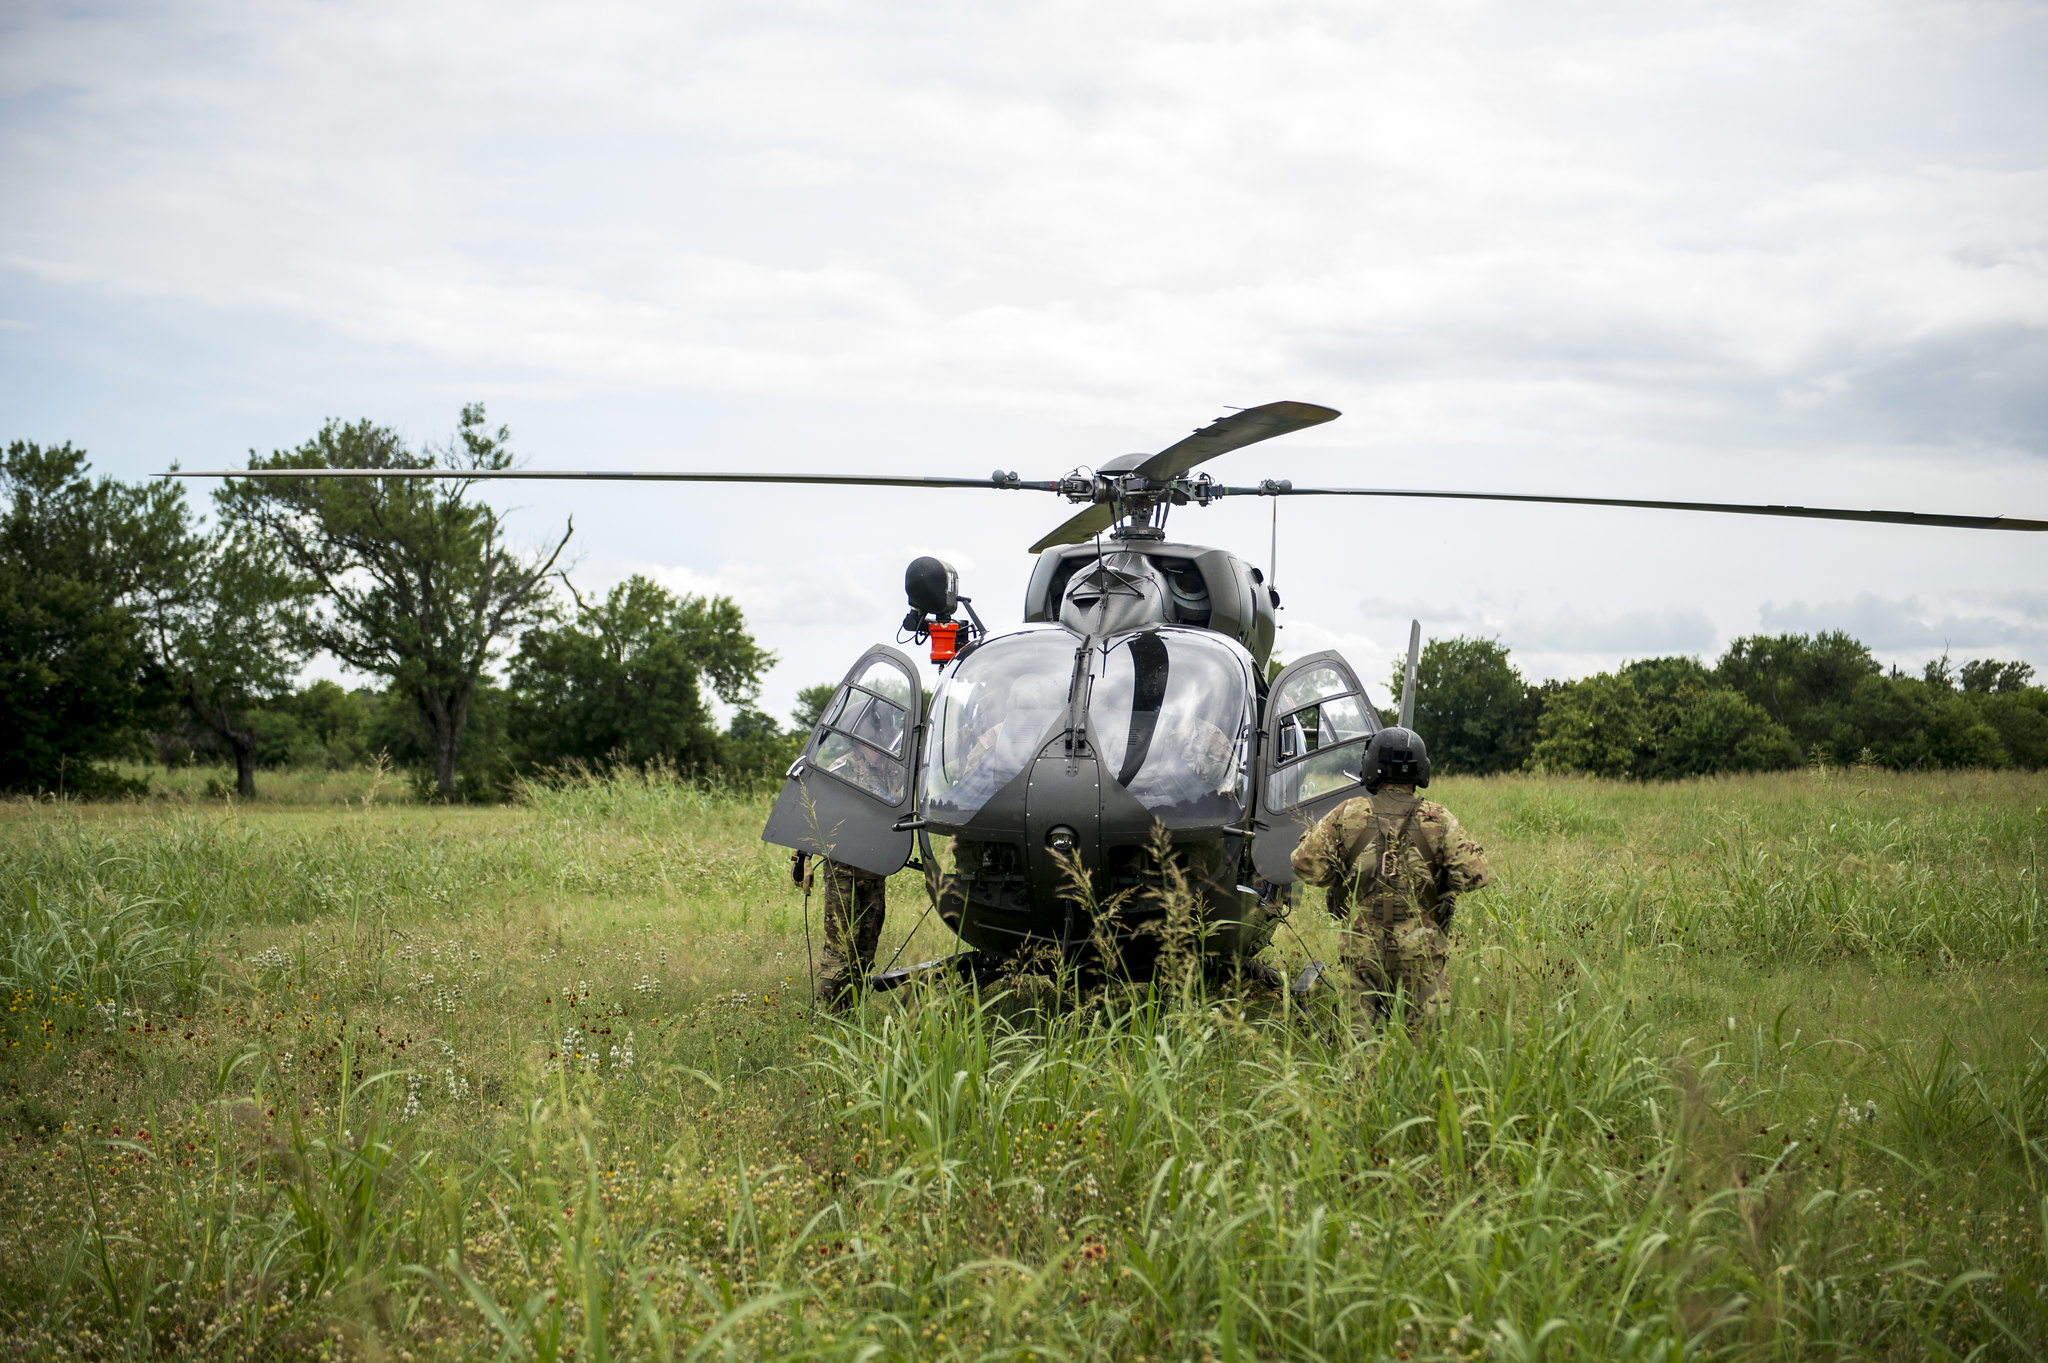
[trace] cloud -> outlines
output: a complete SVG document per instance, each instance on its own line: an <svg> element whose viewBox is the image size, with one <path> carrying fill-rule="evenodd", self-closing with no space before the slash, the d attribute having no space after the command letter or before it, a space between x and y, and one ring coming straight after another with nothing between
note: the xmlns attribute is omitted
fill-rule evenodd
<svg viewBox="0 0 2048 1363"><path fill-rule="evenodd" d="M1638 657L1712 652L1720 633L1704 611L1693 607L1672 607L1664 610L1599 613L1570 609L1519 625L1516 638L1531 652L1559 654L1627 654Z"/></svg>
<svg viewBox="0 0 2048 1363"><path fill-rule="evenodd" d="M2044 38L2040 15L1991 7L1816 10L1750 22L1677 7L1533 24L1510 8L1136 4L1109 13L1066 0L966 11L880 5L601 5L578 13L386 1L344 11L309 3L28 9L11 24L0 169L12 189L0 252L8 268L101 291L261 310L446 363L611 384L1100 413L1144 395L1204 405L1291 378L1316 380L1393 442L1620 440L1696 450L1746 436L1907 444L1954 437L2038 448L2048 316L2048 178L2012 104L2048 116L2040 95L2000 54ZM1920 126L1939 118L1991 142L1995 155L1942 155Z"/></svg>
<svg viewBox="0 0 2048 1363"><path fill-rule="evenodd" d="M1850 599L1809 604L1803 601L1764 604L1759 613L1765 633L1813 633L1829 630L1845 631L1881 655L1908 651L1970 653L2002 649L2023 651L2036 656L2048 651L2048 594L2026 591L1975 594L1975 599L1930 600L1919 597L1887 598L1863 592Z"/></svg>
<svg viewBox="0 0 2048 1363"><path fill-rule="evenodd" d="M1292 396L1340 407L1346 420L1217 461L1217 477L2048 513L2048 82L2048 6L1899 0L1806 6L1396 4L1386 0L1024 0L1000 7L833 0L504 7L476 1L29 3L0 12L0 314L0 402L15 433L90 443L99 468L126 476L296 443L332 414L440 432L460 401L484 395L542 465L983 473L996 462L1034 478L1167 441L1232 405ZM2030 537L1420 501L1396 510L1317 502L1281 512L1285 650L1336 645L1377 679L1418 616L1430 633L1498 635L1532 675L1574 675L1661 652L1711 652L1775 601L1784 621L1844 620L1860 594L1919 605L1869 623L1905 640L1951 631L2033 648L2042 612L1989 594L2045 577ZM816 493L645 494L614 485L526 499L577 512L595 588L640 567L679 587L733 593L784 659L770 690L834 677L901 619L900 568L924 534L973 548L977 603L993 626L1015 617L1029 544L1068 508ZM1197 522L1203 538L1265 562L1267 510L1220 503Z"/></svg>

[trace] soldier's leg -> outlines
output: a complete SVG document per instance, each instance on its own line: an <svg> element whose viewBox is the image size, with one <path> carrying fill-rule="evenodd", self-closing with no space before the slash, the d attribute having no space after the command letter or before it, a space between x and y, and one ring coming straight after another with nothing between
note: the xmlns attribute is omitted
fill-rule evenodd
<svg viewBox="0 0 2048 1363"><path fill-rule="evenodd" d="M875 965L886 914L886 877L860 871L853 876L854 910L848 942L850 963L859 978L864 978L871 973Z"/></svg>
<svg viewBox="0 0 2048 1363"><path fill-rule="evenodd" d="M852 953L852 942L858 911L857 871L829 862L817 862L813 868L813 883L823 887L823 941L817 953L817 1001L828 1007L845 995L858 969Z"/></svg>
<svg viewBox="0 0 2048 1363"><path fill-rule="evenodd" d="M1395 984L1388 968L1388 944L1384 930L1370 914L1360 913L1342 936L1340 954L1343 969L1337 982L1344 987L1364 1014L1376 1020L1386 1015Z"/></svg>
<svg viewBox="0 0 2048 1363"><path fill-rule="evenodd" d="M1441 1022L1449 1010L1448 965L1448 935L1429 919L1417 917L1398 923L1391 934L1389 972L1402 995L1407 1017L1413 1027L1430 1028Z"/></svg>

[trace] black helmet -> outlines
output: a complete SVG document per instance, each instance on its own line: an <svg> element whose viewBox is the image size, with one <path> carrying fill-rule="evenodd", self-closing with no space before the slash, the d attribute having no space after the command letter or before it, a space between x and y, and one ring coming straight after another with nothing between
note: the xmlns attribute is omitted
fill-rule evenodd
<svg viewBox="0 0 2048 1363"><path fill-rule="evenodd" d="M1430 783L1430 766L1425 746L1419 735L1405 728L1393 727L1377 730L1369 740L1362 764L1361 779L1368 791L1376 791L1382 783L1407 784L1423 787Z"/></svg>

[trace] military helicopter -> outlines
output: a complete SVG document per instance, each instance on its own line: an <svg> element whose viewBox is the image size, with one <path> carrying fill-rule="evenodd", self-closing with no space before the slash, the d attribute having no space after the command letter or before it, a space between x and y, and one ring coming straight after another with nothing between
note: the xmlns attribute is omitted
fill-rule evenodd
<svg viewBox="0 0 2048 1363"><path fill-rule="evenodd" d="M913 658L891 644L873 646L848 671L790 770L762 834L765 841L884 876L917 862L941 921L969 948L953 957L874 977L884 987L941 966L981 973L1011 964L1053 962L1147 978L1167 941L1164 847L1198 903L1193 933L1208 965L1220 970L1255 961L1293 900L1291 855L1306 827L1360 790L1360 756L1383 721L1350 663L1335 651L1315 652L1269 672L1279 596L1265 571L1224 550L1167 539L1169 512L1228 498L1310 496L1447 499L1656 509L2016 531L2048 531L2048 521L1908 512L1513 493L1296 486L1284 479L1226 486L1196 468L1222 454L1338 418L1332 408L1285 400L1236 411L1153 454L1130 454L1043 481L1000 470L983 479L846 474L403 469L234 470L182 476L562 479L842 485L1048 492L1082 508L1037 541L1019 629L990 632L948 564L922 557L908 566L901 643L928 644L939 678L929 694ZM1398 723L1410 727L1419 628L1412 628ZM933 837L953 838L955 871L942 877Z"/></svg>

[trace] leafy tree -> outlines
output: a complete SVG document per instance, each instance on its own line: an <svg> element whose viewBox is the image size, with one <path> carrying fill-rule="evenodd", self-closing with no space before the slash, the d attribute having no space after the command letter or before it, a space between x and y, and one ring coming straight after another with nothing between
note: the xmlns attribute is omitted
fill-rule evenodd
<svg viewBox="0 0 2048 1363"><path fill-rule="evenodd" d="M178 572L148 594L146 610L156 661L172 694L201 724L229 746L237 774L237 793L245 799L254 797L260 707L286 697L307 654L308 584L288 570L277 547L242 527L210 537L186 528Z"/></svg>
<svg viewBox="0 0 2048 1363"><path fill-rule="evenodd" d="M1901 676L1870 676L1859 683L1843 710L1828 745L1834 759L1845 764L1856 761L1867 751L1879 765L1895 769L1930 768L2001 767L2011 764L1996 729L1984 721L1969 699L1923 679Z"/></svg>
<svg viewBox="0 0 2048 1363"><path fill-rule="evenodd" d="M1734 640L1715 668L1716 681L1737 691L1787 729L1802 754L1816 744L1829 744L1846 706L1862 681L1882 671L1866 646L1838 630L1814 635L1755 636Z"/></svg>
<svg viewBox="0 0 2048 1363"><path fill-rule="evenodd" d="M1597 674L1568 684L1546 705L1538 725L1538 738L1528 760L1532 769L1620 777L1637 775L1638 754L1652 734L1651 710L1631 679L1625 675Z"/></svg>
<svg viewBox="0 0 2048 1363"><path fill-rule="evenodd" d="M86 454L67 445L48 447L14 441L0 460L5 509L0 516L0 789L116 795L140 787L95 764L139 749L142 722L160 701L137 608L140 598L177 570L184 521L182 489L160 482L133 487L110 479L89 480Z"/></svg>
<svg viewBox="0 0 2048 1363"><path fill-rule="evenodd" d="M797 703L791 717L792 728L797 732L807 735L814 729L825 707L837 692L838 683L826 682L802 688L797 694Z"/></svg>
<svg viewBox="0 0 2048 1363"><path fill-rule="evenodd" d="M748 633L742 613L729 598L676 595L638 575L614 587L600 603L575 597L571 618L559 625L538 625L524 636L510 672L514 703L512 723L524 761L542 765L613 759L634 763L666 762L683 768L718 765L722 745L702 690L705 682L725 701L743 707L728 738L741 743L762 737L761 720L751 706L761 676L775 661Z"/></svg>
<svg viewBox="0 0 2048 1363"><path fill-rule="evenodd" d="M1801 756L1788 731L1738 692L1715 684L1711 673L1694 658L1666 657L1628 663L1618 674L1603 674L1573 683L1544 712L1541 734L1530 763L1540 769L1662 780L1740 771L1780 769L1797 765Z"/></svg>
<svg viewBox="0 0 2048 1363"><path fill-rule="evenodd" d="M743 780L770 779L782 776L798 754L808 734L806 730L783 732L771 716L749 706L743 706L733 717L719 743L717 763L722 772Z"/></svg>
<svg viewBox="0 0 2048 1363"><path fill-rule="evenodd" d="M251 723L258 740L257 760L260 767L345 769L365 765L376 755L369 739L374 710L388 702L375 692L347 689L330 680L320 679L251 711ZM465 752L475 738L475 719L465 740ZM415 743L416 755L424 759L425 746ZM401 702L399 707L409 713L410 707Z"/></svg>
<svg viewBox="0 0 2048 1363"><path fill-rule="evenodd" d="M2014 765L2032 770L2048 767L2048 692L2039 687L1996 689L1988 693L1964 693L1981 720L1997 734L2001 746Z"/></svg>
<svg viewBox="0 0 2048 1363"><path fill-rule="evenodd" d="M1674 704L1686 695L1708 689L1714 685L1712 674L1695 658L1687 656L1666 656L1633 661L1624 665L1621 672L1630 678L1644 698L1653 704Z"/></svg>
<svg viewBox="0 0 2048 1363"><path fill-rule="evenodd" d="M1427 745L1434 769L1447 773L1490 773L1517 769L1527 762L1544 704L1545 690L1528 684L1510 660L1509 651L1495 639L1460 636L1426 643L1418 657L1414 723ZM1398 698L1405 680L1405 658L1395 659L1389 693Z"/></svg>
<svg viewBox="0 0 2048 1363"><path fill-rule="evenodd" d="M2029 664L2018 662L2001 662L1993 658L1964 662L1960 672L1961 689L1966 693L1984 695L2018 693L2031 689L2031 682L2035 669Z"/></svg>
<svg viewBox="0 0 2048 1363"><path fill-rule="evenodd" d="M497 648L519 628L542 617L548 604L546 580L569 537L568 529L551 551L525 556L511 550L501 514L468 496L473 485L463 480L393 479L237 479L223 494L223 508L234 522L261 532L277 545L290 568L320 590L323 605L311 615L309 637L353 670L382 678L414 708L439 796L455 795L460 751L486 667ZM295 450L250 459L251 468L503 469L512 463L509 430L488 431L481 403L463 408L455 441L441 450L410 451L394 431L365 422L328 422L316 437Z"/></svg>
<svg viewBox="0 0 2048 1363"><path fill-rule="evenodd" d="M1788 769L1800 765L1801 755L1789 732L1739 693L1724 687L1689 688L1674 694L1670 702L1653 706L1652 734L1637 758L1636 774L1645 779L1674 779L1730 772Z"/></svg>

